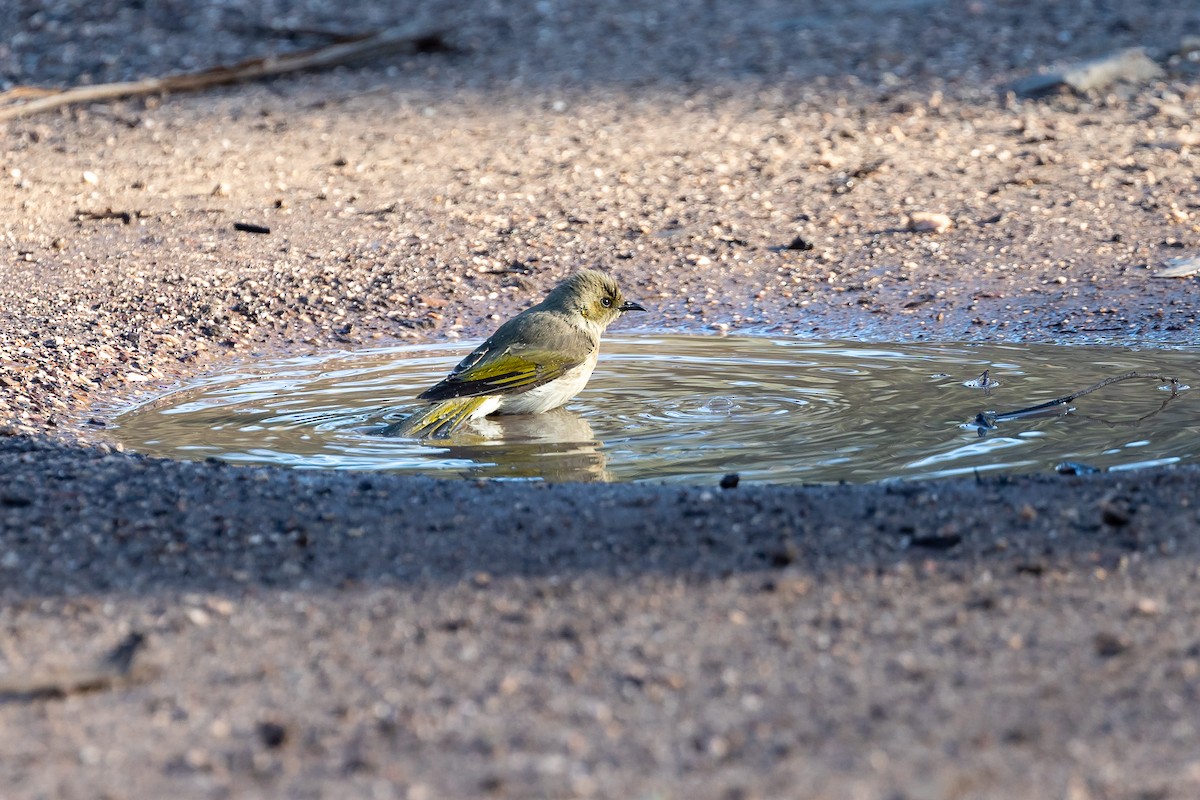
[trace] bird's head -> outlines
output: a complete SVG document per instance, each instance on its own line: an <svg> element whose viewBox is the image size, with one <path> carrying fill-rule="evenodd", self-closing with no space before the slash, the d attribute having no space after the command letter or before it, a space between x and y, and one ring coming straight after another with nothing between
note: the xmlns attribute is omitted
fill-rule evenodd
<svg viewBox="0 0 1200 800"><path fill-rule="evenodd" d="M602 330L627 311L646 311L644 307L635 302L626 300L616 282L611 276L597 270L582 270L570 276L552 290L543 303L544 307L570 314L579 314L589 324Z"/></svg>

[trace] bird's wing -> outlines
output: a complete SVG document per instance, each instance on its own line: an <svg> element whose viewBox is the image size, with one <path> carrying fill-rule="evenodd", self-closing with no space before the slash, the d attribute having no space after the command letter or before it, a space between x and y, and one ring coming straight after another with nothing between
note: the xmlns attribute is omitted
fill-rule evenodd
<svg viewBox="0 0 1200 800"><path fill-rule="evenodd" d="M419 395L420 400L438 401L452 398L504 394L527 391L554 380L585 361L598 344L587 332L571 324L559 315L545 312L527 312L507 322L482 344L460 362L445 379Z"/></svg>

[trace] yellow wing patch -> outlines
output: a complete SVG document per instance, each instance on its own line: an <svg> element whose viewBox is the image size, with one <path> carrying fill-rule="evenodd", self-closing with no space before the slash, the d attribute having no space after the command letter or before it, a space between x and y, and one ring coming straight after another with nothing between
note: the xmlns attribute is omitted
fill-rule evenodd
<svg viewBox="0 0 1200 800"><path fill-rule="evenodd" d="M528 390L552 381L579 363L563 359L562 354L526 351L519 355L508 352L493 354L486 352L469 356L446 378L420 395L420 399L437 401L457 397L468 397L509 393L515 390Z"/></svg>
<svg viewBox="0 0 1200 800"><path fill-rule="evenodd" d="M405 419L390 425L382 431L382 435L421 438L445 438L470 419L473 413L487 400L483 397L446 400L417 411Z"/></svg>

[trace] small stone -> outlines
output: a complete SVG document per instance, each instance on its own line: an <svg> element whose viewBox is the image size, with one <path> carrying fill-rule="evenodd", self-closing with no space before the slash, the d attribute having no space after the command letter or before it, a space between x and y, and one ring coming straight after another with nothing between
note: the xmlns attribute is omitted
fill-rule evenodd
<svg viewBox="0 0 1200 800"><path fill-rule="evenodd" d="M223 617L229 617L233 614L235 607L231 601L223 598L211 598L206 601L206 606L212 611Z"/></svg>
<svg viewBox="0 0 1200 800"><path fill-rule="evenodd" d="M285 726L279 723L271 721L265 721L259 723L257 731L260 741L267 747L271 749L276 749L284 745L287 740L287 730Z"/></svg>
<svg viewBox="0 0 1200 800"><path fill-rule="evenodd" d="M210 620L209 614L202 609L193 607L186 610L185 614L192 623L198 627L205 627L209 624Z"/></svg>
<svg viewBox="0 0 1200 800"><path fill-rule="evenodd" d="M1131 512L1128 502L1114 498L1105 498L1100 505L1102 522L1113 527L1119 527L1127 525L1131 520Z"/></svg>
<svg viewBox="0 0 1200 800"><path fill-rule="evenodd" d="M1101 657L1108 658L1119 655L1129 650L1131 646L1129 642L1120 637L1115 634L1108 632L1099 632L1093 638L1093 642L1096 654Z"/></svg>
<svg viewBox="0 0 1200 800"><path fill-rule="evenodd" d="M1134 612L1142 616L1158 616L1161 612L1161 605L1153 599L1144 597L1139 599L1134 605Z"/></svg>
<svg viewBox="0 0 1200 800"><path fill-rule="evenodd" d="M737 487L740 481L740 477L738 473L729 473L722 477L719 484L721 489L732 489Z"/></svg>
<svg viewBox="0 0 1200 800"><path fill-rule="evenodd" d="M1097 474L1101 472L1100 468L1078 462L1067 461L1056 464L1055 471L1061 475L1078 475Z"/></svg>
<svg viewBox="0 0 1200 800"><path fill-rule="evenodd" d="M88 171L84 171L82 174L82 181L91 185L97 185L99 181L98 176L94 172Z"/></svg>
<svg viewBox="0 0 1200 800"><path fill-rule="evenodd" d="M210 195L216 197L229 197L231 192L231 187L229 183L222 182L215 185Z"/></svg>
<svg viewBox="0 0 1200 800"><path fill-rule="evenodd" d="M788 566L795 562L799 556L799 551L796 545L792 541L787 541L782 543L779 547L775 548L768 553L769 560L773 567L783 568Z"/></svg>
<svg viewBox="0 0 1200 800"><path fill-rule="evenodd" d="M943 233L953 227L953 222L948 215L941 213L918 211L909 214L905 219L905 227L912 232Z"/></svg>

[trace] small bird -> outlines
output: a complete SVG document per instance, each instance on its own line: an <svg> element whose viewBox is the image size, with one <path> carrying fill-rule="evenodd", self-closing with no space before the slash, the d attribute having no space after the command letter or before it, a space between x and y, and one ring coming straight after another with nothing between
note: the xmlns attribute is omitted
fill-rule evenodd
<svg viewBox="0 0 1200 800"><path fill-rule="evenodd" d="M441 381L417 396L431 404L383 431L385 435L444 438L468 421L492 414L538 414L564 405L584 388L597 363L601 334L625 312L647 310L638 303L625 300L615 280L601 271L581 270L561 282L543 300L504 323L490 337L466 357Z"/></svg>

